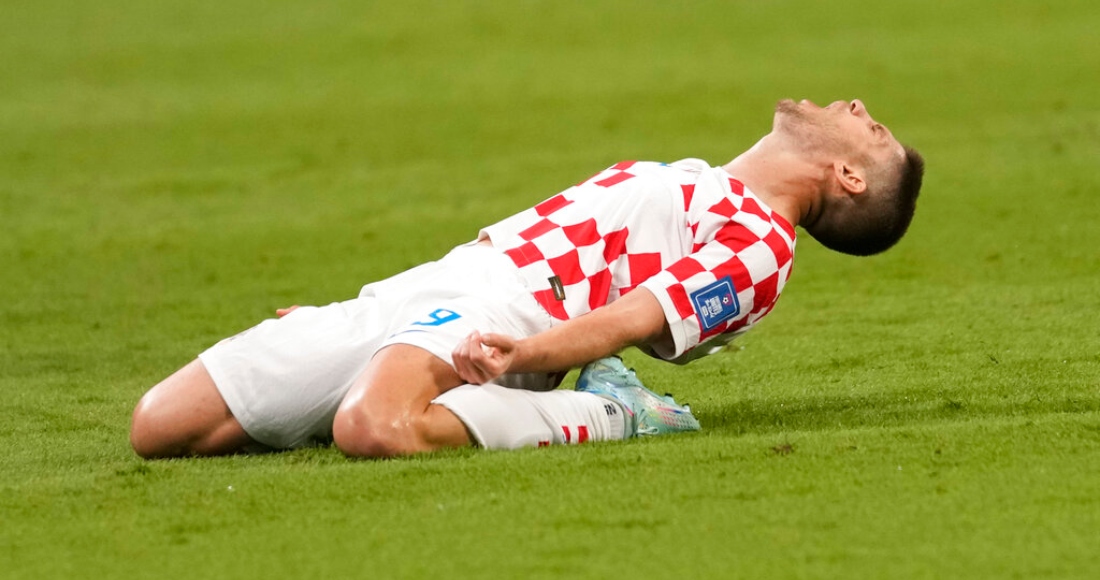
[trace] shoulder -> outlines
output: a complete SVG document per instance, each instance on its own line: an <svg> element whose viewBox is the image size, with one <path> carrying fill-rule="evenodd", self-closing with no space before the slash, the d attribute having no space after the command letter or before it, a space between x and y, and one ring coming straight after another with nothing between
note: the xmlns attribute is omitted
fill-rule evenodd
<svg viewBox="0 0 1100 580"><path fill-rule="evenodd" d="M669 166L683 171L687 171L695 173L699 173L713 169L712 168L709 163L704 160L696 158L686 158L669 164Z"/></svg>
<svg viewBox="0 0 1100 580"><path fill-rule="evenodd" d="M640 173L647 173L658 174L682 181L696 181L700 175L713 169L705 160L694 158L687 158L672 162L658 162L654 161L636 162L636 170Z"/></svg>
<svg viewBox="0 0 1100 580"><path fill-rule="evenodd" d="M715 169L704 160L696 158L687 158L672 162L650 161L620 161L604 171L623 171L638 174L646 173L659 174L666 174L685 173L698 174Z"/></svg>

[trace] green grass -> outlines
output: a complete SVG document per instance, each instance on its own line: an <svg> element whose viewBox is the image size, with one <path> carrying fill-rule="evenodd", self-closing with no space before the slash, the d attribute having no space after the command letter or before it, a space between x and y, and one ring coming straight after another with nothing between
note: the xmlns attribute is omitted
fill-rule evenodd
<svg viewBox="0 0 1100 580"><path fill-rule="evenodd" d="M1092 578L1100 567L1100 227L1100 104L1099 5L1092 1L776 2L404 2L10 3L0 27L0 577L660 577L823 578ZM528 206L622 158L728 160L767 130L771 105L785 95L826 101L857 96L929 161L925 189L911 234L895 251L867 260L830 254L803 234L794 276L775 314L734 348L681 369L626 353L647 383L694 403L705 431L661 439L504 453L462 450L397 461L348 461L328 447L258 457L142 462L127 447L128 414L142 392L212 343L292 303L325 303L353 296L361 285L432 258L473 237L479 226Z"/></svg>

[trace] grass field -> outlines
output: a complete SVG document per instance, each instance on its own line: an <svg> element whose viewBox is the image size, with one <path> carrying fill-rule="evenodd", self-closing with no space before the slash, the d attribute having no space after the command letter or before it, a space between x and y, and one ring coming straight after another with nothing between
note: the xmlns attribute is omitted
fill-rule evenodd
<svg viewBox="0 0 1100 580"><path fill-rule="evenodd" d="M1100 572L1100 168L1100 3L1082 1L644 2L62 2L7 2L0 34L0 578L414 578L418 577L1095 578ZM129 412L144 391L209 345L294 303L326 303L355 295L361 285L441 255L485 224L528 206L618 160L700 157L722 164L767 131L773 103L786 96L824 101L856 97L929 161L924 192L911 234L895 251L865 260L831 254L802 234L794 277L773 316L730 350L680 369L624 353L648 384L693 403L705 430L687 436L507 453L465 450L395 461L348 461L331 447L252 457L142 462L127 446Z"/></svg>

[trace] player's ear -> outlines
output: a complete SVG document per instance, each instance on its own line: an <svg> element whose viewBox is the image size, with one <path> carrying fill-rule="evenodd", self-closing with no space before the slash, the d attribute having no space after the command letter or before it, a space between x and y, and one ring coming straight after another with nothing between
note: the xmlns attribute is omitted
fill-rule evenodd
<svg viewBox="0 0 1100 580"><path fill-rule="evenodd" d="M833 164L833 170L834 176L842 189L849 193L855 195L860 194L866 191L867 185L863 170L859 169L844 161L835 161Z"/></svg>

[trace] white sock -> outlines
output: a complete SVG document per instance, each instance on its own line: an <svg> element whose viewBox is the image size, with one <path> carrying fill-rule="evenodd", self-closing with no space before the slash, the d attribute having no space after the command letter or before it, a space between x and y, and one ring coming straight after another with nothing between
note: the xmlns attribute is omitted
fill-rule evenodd
<svg viewBox="0 0 1100 580"><path fill-rule="evenodd" d="M622 440L625 434L623 411L618 404L590 393L562 390L535 392L506 388L491 384L481 385L464 385L448 391L432 401L449 409L464 423L479 445L489 449L510 449L558 444L578 444L585 441Z"/></svg>

